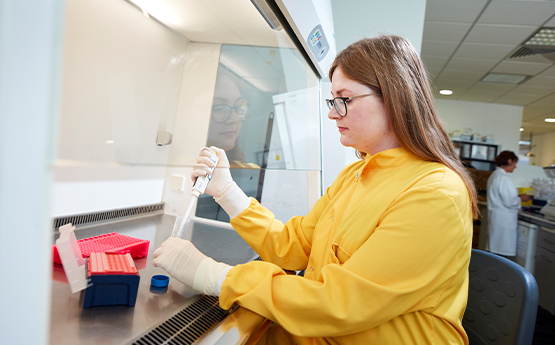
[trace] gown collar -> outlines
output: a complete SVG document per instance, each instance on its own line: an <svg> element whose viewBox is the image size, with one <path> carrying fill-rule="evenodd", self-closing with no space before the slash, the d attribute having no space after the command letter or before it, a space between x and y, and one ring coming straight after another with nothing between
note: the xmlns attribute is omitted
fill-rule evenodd
<svg viewBox="0 0 555 345"><path fill-rule="evenodd" d="M380 168L399 167L421 159L413 155L404 148L400 147L382 151L372 155L366 154L364 166Z"/></svg>

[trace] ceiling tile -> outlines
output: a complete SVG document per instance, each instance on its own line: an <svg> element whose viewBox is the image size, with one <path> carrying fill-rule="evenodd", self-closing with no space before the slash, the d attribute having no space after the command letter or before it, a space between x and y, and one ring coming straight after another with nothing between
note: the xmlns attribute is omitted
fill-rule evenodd
<svg viewBox="0 0 555 345"><path fill-rule="evenodd" d="M449 89L453 90L457 89L462 90L466 90L472 87L475 83L474 81L464 81L460 80L443 78L440 75L440 77L435 80L437 81L434 81L434 85L439 89Z"/></svg>
<svg viewBox="0 0 555 345"><path fill-rule="evenodd" d="M553 66L551 67L542 73L542 76L550 76L555 77L555 66Z"/></svg>
<svg viewBox="0 0 555 345"><path fill-rule="evenodd" d="M431 68L427 67L428 74L430 79L433 81L440 73L442 69L440 68Z"/></svg>
<svg viewBox="0 0 555 345"><path fill-rule="evenodd" d="M529 132L533 133L534 136L549 133L555 131L555 127L551 128L549 127L551 126L546 126L544 122L544 124L540 123L533 123L523 122L522 125L525 130L525 132Z"/></svg>
<svg viewBox="0 0 555 345"><path fill-rule="evenodd" d="M445 67L449 69L474 71L486 73L498 63L498 60L477 59L463 58L452 58Z"/></svg>
<svg viewBox="0 0 555 345"><path fill-rule="evenodd" d="M543 97L551 94L555 92L552 88L544 88L531 86L524 84L523 85L519 85L514 91L519 93L526 94L538 95L539 97Z"/></svg>
<svg viewBox="0 0 555 345"><path fill-rule="evenodd" d="M534 108L537 109L542 109L548 111L555 111L555 95L551 96L544 97L528 105L528 107Z"/></svg>
<svg viewBox="0 0 555 345"><path fill-rule="evenodd" d="M542 26L551 27L555 27L555 16L553 17L547 22Z"/></svg>
<svg viewBox="0 0 555 345"><path fill-rule="evenodd" d="M540 26L555 13L555 2L551 1L513 1L493 0L487 7L480 17L477 23L484 24L499 24L522 25Z"/></svg>
<svg viewBox="0 0 555 345"><path fill-rule="evenodd" d="M464 70L460 70L444 69L438 79L441 80L450 80L465 81L469 81L474 83L479 81L483 76L483 72L479 72Z"/></svg>
<svg viewBox="0 0 555 345"><path fill-rule="evenodd" d="M425 21L424 26L423 33L423 37L427 40L431 40L449 42L460 42L467 33L471 26L471 23L457 23L443 22Z"/></svg>
<svg viewBox="0 0 555 345"><path fill-rule="evenodd" d="M535 101L542 96L531 95L529 94L520 94L516 92L509 92L504 94L493 101L496 103L516 105L524 106Z"/></svg>
<svg viewBox="0 0 555 345"><path fill-rule="evenodd" d="M432 68L438 69L442 69L447 62L449 58L448 56L426 56L424 55L421 57L427 67Z"/></svg>
<svg viewBox="0 0 555 345"><path fill-rule="evenodd" d="M523 118L530 119L535 119L543 116L549 113L551 113L551 109L547 108L536 108L529 106L528 106L524 108L523 113Z"/></svg>
<svg viewBox="0 0 555 345"><path fill-rule="evenodd" d="M544 63L525 62L513 60L504 60L497 65L492 71L493 73L516 74L520 74L525 75L534 76L545 70L549 68L550 64Z"/></svg>
<svg viewBox="0 0 555 345"><path fill-rule="evenodd" d="M484 102L489 103L499 97L502 93L498 92L475 91L474 91L471 89L458 98L461 100L467 100L477 102Z"/></svg>
<svg viewBox="0 0 555 345"><path fill-rule="evenodd" d="M520 44L532 34L538 28L535 26L514 26L508 25L486 24L476 24L470 31L464 42L467 43L478 43L516 45Z"/></svg>
<svg viewBox="0 0 555 345"><path fill-rule="evenodd" d="M555 111L555 94L551 94L553 95L549 95L543 98L536 103L540 104L544 104L554 106L553 110Z"/></svg>
<svg viewBox="0 0 555 345"><path fill-rule="evenodd" d="M539 76L533 77L523 82L522 85L537 87L543 87L553 89L555 89L555 77L545 77L541 75Z"/></svg>
<svg viewBox="0 0 555 345"><path fill-rule="evenodd" d="M515 89L517 85L510 84L488 83L482 82L478 82L473 86L472 90L475 91L490 91L501 92L505 93Z"/></svg>
<svg viewBox="0 0 555 345"><path fill-rule="evenodd" d="M437 41L423 40L422 42L421 55L442 56L451 56L459 44L458 42L451 42Z"/></svg>
<svg viewBox="0 0 555 345"><path fill-rule="evenodd" d="M425 19L435 21L466 22L470 23L474 22L477 16L482 10L487 2L487 0L467 0L463 1L457 0L427 0L426 5L426 12Z"/></svg>
<svg viewBox="0 0 555 345"><path fill-rule="evenodd" d="M494 98L495 100L496 96L491 96L484 94L477 94L479 95L465 93L465 94L457 98L457 100L475 102L490 103Z"/></svg>
<svg viewBox="0 0 555 345"><path fill-rule="evenodd" d="M494 59L499 60L504 58L514 49L514 45L485 44L475 43L466 43L461 44L454 55L454 57L463 58L471 58Z"/></svg>

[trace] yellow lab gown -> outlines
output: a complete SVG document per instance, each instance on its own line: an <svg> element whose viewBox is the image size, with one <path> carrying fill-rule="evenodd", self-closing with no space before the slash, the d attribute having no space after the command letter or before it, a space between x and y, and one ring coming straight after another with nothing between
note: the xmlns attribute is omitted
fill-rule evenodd
<svg viewBox="0 0 555 345"><path fill-rule="evenodd" d="M294 217L285 224L277 220L271 212L252 199L249 207L230 221L234 228L264 260L239 265L230 270L222 286L220 305L227 309L236 303L277 323L264 340L268 344L467 344L468 340L461 323L467 301L468 285L468 266L471 252L472 218L471 206L465 185L457 174L442 164L420 160L401 147L384 151L347 166L307 215ZM281 268L289 270L307 270L304 277L286 274Z"/></svg>

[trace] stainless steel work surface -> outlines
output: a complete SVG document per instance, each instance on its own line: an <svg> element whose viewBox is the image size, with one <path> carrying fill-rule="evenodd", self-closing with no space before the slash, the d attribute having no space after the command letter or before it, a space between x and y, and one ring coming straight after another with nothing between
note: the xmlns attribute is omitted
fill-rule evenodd
<svg viewBox="0 0 555 345"><path fill-rule="evenodd" d="M544 216L543 214L539 213L533 213L525 211L519 211L519 219L541 226L551 229L555 229L555 221L549 219Z"/></svg>
<svg viewBox="0 0 555 345"><path fill-rule="evenodd" d="M134 260L139 271L140 281L135 307L123 306L109 306L82 308L80 302L80 293L72 294L62 266L57 264L52 264L53 273L52 286L50 344L54 345L95 344L128 344L152 329L199 299L198 293L171 277L167 290L154 289L150 287L151 276L158 274L168 274L161 269L152 266L152 254L171 233L174 224L175 216L157 215L136 220L101 226L77 229L76 234L78 239L114 232L143 239L150 240L148 256ZM192 221L190 227L191 240L201 251L219 261L234 265L250 261L256 257L255 252L232 230Z"/></svg>

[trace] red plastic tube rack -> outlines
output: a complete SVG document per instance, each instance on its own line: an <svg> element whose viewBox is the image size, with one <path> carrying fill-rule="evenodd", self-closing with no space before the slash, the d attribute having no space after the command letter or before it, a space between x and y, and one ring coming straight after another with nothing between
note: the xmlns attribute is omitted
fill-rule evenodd
<svg viewBox="0 0 555 345"><path fill-rule="evenodd" d="M83 258L85 258L91 255L91 253L103 253L124 254L129 253L132 258L138 258L146 256L148 254L149 244L150 241L136 238L116 233L111 233L79 240L77 242ZM60 264L62 263L56 245L52 245L52 254L53 262Z"/></svg>

